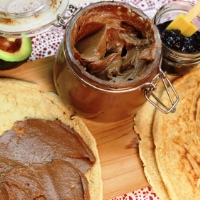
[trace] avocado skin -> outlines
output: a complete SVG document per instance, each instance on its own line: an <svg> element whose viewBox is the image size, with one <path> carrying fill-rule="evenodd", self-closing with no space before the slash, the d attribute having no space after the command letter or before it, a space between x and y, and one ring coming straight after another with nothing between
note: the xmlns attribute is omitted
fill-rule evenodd
<svg viewBox="0 0 200 200"><path fill-rule="evenodd" d="M0 70L6 70L10 69L15 68L26 62L30 56L32 51L32 46L31 39L29 38L22 38L22 44L19 50L13 53L11 53L0 50Z"/></svg>
<svg viewBox="0 0 200 200"><path fill-rule="evenodd" d="M0 60L0 70L7 70L12 69L18 67L27 61L28 59L22 61L16 62L11 62L5 61L1 59Z"/></svg>

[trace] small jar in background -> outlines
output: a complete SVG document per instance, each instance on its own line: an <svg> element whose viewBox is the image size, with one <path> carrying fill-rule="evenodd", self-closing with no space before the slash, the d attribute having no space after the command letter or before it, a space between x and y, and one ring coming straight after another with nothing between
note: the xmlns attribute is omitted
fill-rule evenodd
<svg viewBox="0 0 200 200"><path fill-rule="evenodd" d="M182 53L174 50L163 43L163 57L162 70L168 72L166 73L178 76L179 76L183 75L197 67L200 61L200 52L194 53ZM179 2L169 3L161 7L157 12L154 17L153 22L157 25L162 24L165 22L174 20L179 14L185 14L194 6L192 3L188 2L183 2ZM200 18L196 17L193 21L194 25L200 28ZM196 41L199 42L200 44L200 41Z"/></svg>

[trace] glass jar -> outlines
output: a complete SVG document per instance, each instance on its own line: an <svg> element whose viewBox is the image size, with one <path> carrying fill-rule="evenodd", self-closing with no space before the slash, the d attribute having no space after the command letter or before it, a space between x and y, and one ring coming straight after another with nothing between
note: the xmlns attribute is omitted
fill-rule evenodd
<svg viewBox="0 0 200 200"><path fill-rule="evenodd" d="M162 70L167 72L169 74L179 76L183 75L196 68L198 65L200 61L200 52L196 53L181 53L174 50L170 48L163 43L163 57ZM178 2L169 3L163 6L159 9L155 15L153 20L156 25L161 24L165 22L174 20L179 14L186 14L194 5L193 3L187 2L180 2L182 1ZM200 19L198 15L192 22L194 23L196 27L200 28Z"/></svg>
<svg viewBox="0 0 200 200"><path fill-rule="evenodd" d="M30 37L38 34L43 32L52 27L55 22L56 24L57 19L57 15L64 16L68 5L68 0L62 0L64 1L56 0L52 1L52 0L3 0L0 4L0 36L8 38L19 38Z"/></svg>
<svg viewBox="0 0 200 200"><path fill-rule="evenodd" d="M134 115L140 107L145 101L149 100L149 96L156 87L158 79L169 82L169 81L165 75L160 69L162 57L161 46L161 42L157 28L148 18L143 12L136 8L124 3L109 1L94 3L76 12L76 13L67 24L64 38L56 56L54 68L54 82L58 93L65 103L73 107L76 112L86 118L89 118L98 121L118 121ZM108 15L109 12L113 13L117 13L116 16L122 18L122 22L127 17L133 18L132 22L140 24L139 27L140 31L147 35L152 37L155 42L154 47L155 59L145 68L139 68L138 74L131 80L127 80L118 82L114 82L102 79L88 72L76 58L75 59L74 48L76 39L75 35L82 25L82 22L87 22L92 20L90 16L97 18L101 16L106 15L109 20L113 18ZM168 110L160 109L165 113L173 112L178 98L176 94L176 100L172 102L172 107L166 109ZM173 87L171 83L169 87ZM95 14L93 13L95 9Z"/></svg>

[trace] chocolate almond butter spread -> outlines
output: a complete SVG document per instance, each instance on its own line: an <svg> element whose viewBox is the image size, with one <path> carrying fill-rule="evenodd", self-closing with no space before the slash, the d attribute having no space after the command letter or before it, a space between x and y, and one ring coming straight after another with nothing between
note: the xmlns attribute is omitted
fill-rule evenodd
<svg viewBox="0 0 200 200"><path fill-rule="evenodd" d="M84 173L91 168L95 161L95 158L92 152L87 146L78 134L67 127L61 122L57 120L52 121L40 119L28 119L24 121L19 121L15 123L12 129L4 133L0 138L0 200L15 199L13 200L30 199L45 200L54 199L52 200L69 199L90 199L89 195L87 178L85 178Z"/></svg>
<svg viewBox="0 0 200 200"><path fill-rule="evenodd" d="M72 43L74 56L79 63L91 74L101 79L111 81L117 82L129 80L133 80L137 76L139 76L145 72L156 56L156 48L152 24L148 18L143 18L138 14L129 8L118 5L103 5L101 6L95 7L84 13L79 17L72 32Z"/></svg>

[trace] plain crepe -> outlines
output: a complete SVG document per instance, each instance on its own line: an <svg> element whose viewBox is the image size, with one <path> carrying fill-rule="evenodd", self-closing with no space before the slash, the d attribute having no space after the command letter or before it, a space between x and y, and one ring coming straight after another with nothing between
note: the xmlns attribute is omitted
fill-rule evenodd
<svg viewBox="0 0 200 200"><path fill-rule="evenodd" d="M140 138L139 147L140 156L143 162L146 176L153 189L161 200L180 200L184 199L191 200L200 200L200 120L200 69L197 69L184 76L176 79L173 84L179 96L180 100L177 106L175 113L171 113L166 115L157 110L150 104L146 103L137 114L135 118L135 129L139 134ZM168 104L168 98L166 93L161 94L161 101Z"/></svg>

